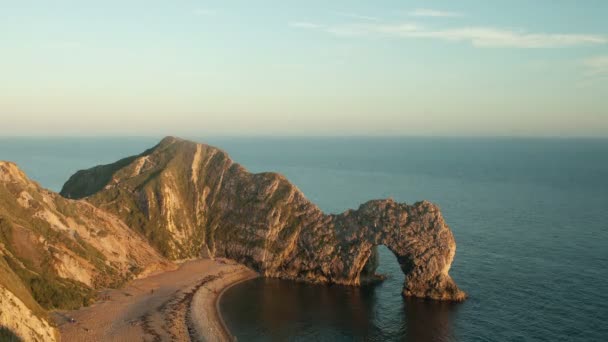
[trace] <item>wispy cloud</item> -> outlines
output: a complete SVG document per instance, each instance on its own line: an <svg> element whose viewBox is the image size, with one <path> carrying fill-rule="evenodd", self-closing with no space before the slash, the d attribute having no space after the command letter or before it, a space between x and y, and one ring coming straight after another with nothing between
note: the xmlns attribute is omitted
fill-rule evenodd
<svg viewBox="0 0 608 342"><path fill-rule="evenodd" d="M608 43L608 36L592 34L571 34L565 33L561 34L528 32L524 30L516 30L491 27L462 27L442 29L435 29L422 26L416 23L379 24L324 25L313 23L308 23L296 27L320 30L338 36L386 36L407 39L433 39L454 42L461 42L468 43L475 47L492 48L560 48L584 45L599 45Z"/></svg>
<svg viewBox="0 0 608 342"><path fill-rule="evenodd" d="M467 42L476 47L501 47L524 48L548 48L567 47L579 45L596 44L604 44L608 42L608 38L597 35L575 34L559 34L537 33L504 29L489 27L468 27L434 30L408 25L391 25L377 28L381 32L407 38L428 38L459 42Z"/></svg>
<svg viewBox="0 0 608 342"><path fill-rule="evenodd" d="M444 11L424 8L421 8L410 11L408 14L411 16L420 17L459 17L463 16L463 14L458 12Z"/></svg>
<svg viewBox="0 0 608 342"><path fill-rule="evenodd" d="M583 66L587 69L587 74L590 76L608 76L608 54L603 56L597 56L585 59L582 62Z"/></svg>
<svg viewBox="0 0 608 342"><path fill-rule="evenodd" d="M581 77L575 85L578 88L587 88L596 86L598 82L608 82L608 55L600 55L592 57L586 58L578 61L578 65L582 67L582 71Z"/></svg>

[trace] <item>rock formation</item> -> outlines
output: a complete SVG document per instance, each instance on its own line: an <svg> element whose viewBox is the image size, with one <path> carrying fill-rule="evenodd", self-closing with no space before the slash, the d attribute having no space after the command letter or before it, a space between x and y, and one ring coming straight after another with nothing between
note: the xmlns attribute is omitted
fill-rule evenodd
<svg viewBox="0 0 608 342"><path fill-rule="evenodd" d="M275 173L252 174L229 158L225 152L210 146L170 137L139 155L123 159L115 163L77 172L65 184L60 195L44 189L30 179L13 163L0 161L0 323L25 340L43 341L56 339L56 331L48 324L47 309L70 309L89 304L94 298L94 290L103 287L115 287L134 277L172 266L169 261L195 257L226 257L247 265L265 276L311 282L358 285L374 277L377 264L376 246L385 245L394 253L405 275L404 295L438 300L459 301L466 298L448 274L456 247L452 233L434 203L420 202L410 205L388 200L373 200L338 215L325 214L284 177Z"/></svg>
<svg viewBox="0 0 608 342"><path fill-rule="evenodd" d="M253 174L231 160L225 152L213 147L170 137L140 155L127 158L115 163L77 172L63 187L61 194L70 199L85 199L88 203L121 219L128 226L144 235L158 251L170 259L194 257L225 257L237 260L257 270L264 276L313 282L358 285L374 272L375 246L385 245L395 254L406 277L403 295L457 302L467 297L458 289L448 273L456 248L453 236L436 206L426 201L408 205L388 200L371 201L339 215L327 215L307 199L298 188L276 173Z"/></svg>
<svg viewBox="0 0 608 342"><path fill-rule="evenodd" d="M129 279L169 263L139 234L130 229L118 218L97 208L85 201L73 201L46 190L27 178L23 172L13 163L0 161L0 325L10 328L13 333L27 341L52 341L55 337L54 329L48 325L45 309L72 309L88 304L93 300L95 288L119 285Z"/></svg>

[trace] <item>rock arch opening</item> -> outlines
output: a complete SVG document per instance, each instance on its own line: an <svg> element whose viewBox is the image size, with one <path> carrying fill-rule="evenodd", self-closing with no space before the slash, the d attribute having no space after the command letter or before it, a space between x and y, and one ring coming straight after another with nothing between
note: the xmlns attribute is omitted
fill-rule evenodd
<svg viewBox="0 0 608 342"><path fill-rule="evenodd" d="M379 244L371 248L371 253L360 275L361 284L379 281L386 281L403 284L405 279L405 275L402 269L396 254L383 244Z"/></svg>

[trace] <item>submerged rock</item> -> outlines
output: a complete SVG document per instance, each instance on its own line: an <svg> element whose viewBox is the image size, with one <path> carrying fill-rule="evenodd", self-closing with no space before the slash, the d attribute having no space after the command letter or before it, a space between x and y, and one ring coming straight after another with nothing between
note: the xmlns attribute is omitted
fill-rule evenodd
<svg viewBox="0 0 608 342"><path fill-rule="evenodd" d="M456 249L454 238L436 205L425 201L409 205L391 200L374 200L338 215L327 215L305 197L300 190L281 175L274 173L253 174L231 160L225 152L213 147L168 136L156 146L140 155L123 159L115 163L77 172L63 187L61 194L67 198L84 199L94 205L119 217L130 227L139 231L166 257L177 259L201 256L232 258L257 270L264 276L312 282L357 285L373 274L375 247L384 244L395 254L405 275L403 295L440 300L460 301L466 298L448 274Z"/></svg>

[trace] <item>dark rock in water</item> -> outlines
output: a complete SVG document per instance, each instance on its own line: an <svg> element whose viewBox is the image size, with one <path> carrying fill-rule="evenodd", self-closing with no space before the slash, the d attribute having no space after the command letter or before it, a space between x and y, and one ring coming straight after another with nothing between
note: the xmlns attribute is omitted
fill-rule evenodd
<svg viewBox="0 0 608 342"><path fill-rule="evenodd" d="M320 283L358 285L374 274L374 252L377 245L385 245L395 254L405 275L404 295L441 300L459 301L466 298L448 274L456 249L455 241L437 206L426 201L408 205L390 200L374 200L338 215L326 215L283 176L275 173L253 174L231 160L225 152L213 147L168 136L156 146L140 155L123 159L116 163L81 171L72 176L60 193L69 198L84 198L91 203L122 218L130 227L143 233L159 251L169 258L176 259L200 256L232 258L257 270L264 276Z"/></svg>

